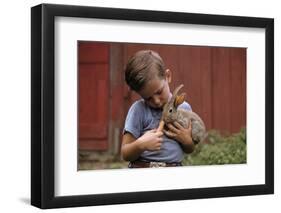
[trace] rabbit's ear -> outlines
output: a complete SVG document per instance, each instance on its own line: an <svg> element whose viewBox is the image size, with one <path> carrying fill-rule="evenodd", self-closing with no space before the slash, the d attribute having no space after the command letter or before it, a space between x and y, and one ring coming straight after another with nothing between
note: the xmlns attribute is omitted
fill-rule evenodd
<svg viewBox="0 0 281 213"><path fill-rule="evenodd" d="M176 108L181 104L184 102L186 93L181 93L181 94L176 96L174 103L174 105Z"/></svg>
<svg viewBox="0 0 281 213"><path fill-rule="evenodd" d="M178 86L178 88L177 86L173 92L173 97L176 97L179 91L184 85L182 84Z"/></svg>

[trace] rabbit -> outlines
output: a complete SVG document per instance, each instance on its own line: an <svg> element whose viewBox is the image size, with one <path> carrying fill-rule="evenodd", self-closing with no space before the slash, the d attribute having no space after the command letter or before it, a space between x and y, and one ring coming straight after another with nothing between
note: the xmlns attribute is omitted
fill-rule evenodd
<svg viewBox="0 0 281 213"><path fill-rule="evenodd" d="M185 97L185 93L183 93L179 95L177 95L179 91L184 85L182 84L175 89L171 98L168 102L164 105L162 115L158 129L158 131L163 131L165 134L165 125L173 122L176 121L181 125L186 128L188 128L190 121L192 124L192 138L194 143L197 144L203 141L207 136L205 125L203 121L195 112L189 111L182 109L178 109L178 106L184 102Z"/></svg>

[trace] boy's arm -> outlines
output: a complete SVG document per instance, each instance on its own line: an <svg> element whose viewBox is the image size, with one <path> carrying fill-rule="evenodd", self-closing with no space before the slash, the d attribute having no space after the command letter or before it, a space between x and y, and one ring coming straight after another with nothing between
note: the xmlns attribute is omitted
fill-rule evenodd
<svg viewBox="0 0 281 213"><path fill-rule="evenodd" d="M189 140L188 143L181 143L183 148L183 151L188 154L193 152L195 148L194 142L192 141L190 142Z"/></svg>
<svg viewBox="0 0 281 213"><path fill-rule="evenodd" d="M161 132L157 132L155 128L152 130L148 131L143 135L137 139L131 134L132 133L127 132L123 135L121 151L122 158L126 161L133 161L138 159L142 152L146 151L147 150L152 151L161 150L162 138L163 133Z"/></svg>
<svg viewBox="0 0 281 213"><path fill-rule="evenodd" d="M137 140L131 133L127 132L123 135L121 151L122 158L126 161L133 161L137 159L143 151L140 146L140 144Z"/></svg>

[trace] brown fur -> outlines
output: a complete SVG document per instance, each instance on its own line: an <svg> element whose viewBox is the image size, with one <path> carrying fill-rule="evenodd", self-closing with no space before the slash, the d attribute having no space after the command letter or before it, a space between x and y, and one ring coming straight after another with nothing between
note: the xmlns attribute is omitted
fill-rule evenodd
<svg viewBox="0 0 281 213"><path fill-rule="evenodd" d="M177 95L179 91L183 86L181 83L181 85L177 87L174 91L173 95L169 102L166 103L163 109L162 117L161 121L162 119L166 125L170 123L172 123L176 121L181 125L186 128L189 126L189 122L191 122L192 126L192 138L195 143L199 143L205 139L207 135L205 125L203 121L199 116L199 115L194 112L185 110L183 109L178 109L178 106L184 102L184 100L185 94Z"/></svg>

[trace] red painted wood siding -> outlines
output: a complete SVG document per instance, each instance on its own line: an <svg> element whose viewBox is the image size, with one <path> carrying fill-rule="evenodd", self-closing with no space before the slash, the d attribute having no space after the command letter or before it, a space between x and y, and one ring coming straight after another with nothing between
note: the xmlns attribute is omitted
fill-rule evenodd
<svg viewBox="0 0 281 213"><path fill-rule="evenodd" d="M224 133L234 133L239 131L241 127L246 127L246 48L201 47L190 46L137 44L108 43L90 42L79 42L79 63L78 67L79 79L79 148L83 150L89 150L108 151L116 153L120 147L124 122L129 108L134 101L140 98L136 93L129 90L124 79L124 68L129 58L137 51L143 49L151 49L157 51L163 59L166 65L172 72L172 82L169 88L172 90L178 85L182 83L185 85L183 90L187 95L185 100L191 104L193 111L197 112L203 119L208 129L216 129Z"/></svg>
<svg viewBox="0 0 281 213"><path fill-rule="evenodd" d="M157 51L163 59L166 65L172 72L172 82L169 89L173 90L178 85L182 83L185 85L182 91L187 93L186 100L191 104L193 111L197 112L203 119L206 125L208 130L212 129L216 129L224 133L233 133L238 132L241 128L246 126L246 48L203 47L167 45L153 45L131 44L124 45L125 51L124 64L137 50L150 49ZM125 106L127 111L129 107L139 96L133 92L130 92L129 99Z"/></svg>
<svg viewBox="0 0 281 213"><path fill-rule="evenodd" d="M78 52L79 64L78 68L79 80L79 112L78 116L79 120L79 150L106 150L108 147L108 132L109 94L109 45L104 43L78 42Z"/></svg>

